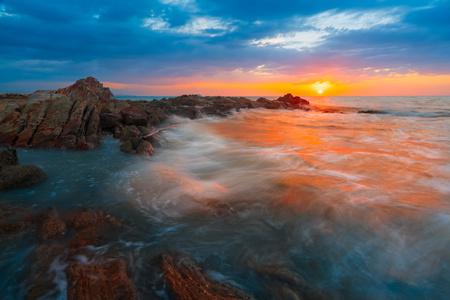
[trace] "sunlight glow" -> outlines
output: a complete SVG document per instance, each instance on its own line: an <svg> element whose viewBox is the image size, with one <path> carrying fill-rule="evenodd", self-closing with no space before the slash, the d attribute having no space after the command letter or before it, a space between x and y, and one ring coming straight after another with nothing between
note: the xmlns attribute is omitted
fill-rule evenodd
<svg viewBox="0 0 450 300"><path fill-rule="evenodd" d="M321 94L324 92L322 90L318 90L318 93Z"/></svg>

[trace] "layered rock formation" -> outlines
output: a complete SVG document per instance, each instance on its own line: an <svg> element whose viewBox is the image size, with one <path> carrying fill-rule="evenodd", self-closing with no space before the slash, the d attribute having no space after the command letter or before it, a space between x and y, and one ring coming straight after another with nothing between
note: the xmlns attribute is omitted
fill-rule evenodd
<svg viewBox="0 0 450 300"><path fill-rule="evenodd" d="M203 97L196 95L184 95L172 98L150 101L117 100L108 88L104 87L99 81L92 77L76 81L74 85L65 88L52 91L38 91L30 95L27 101L23 104L24 95L16 96L23 100L16 103L8 103L0 113L0 145L4 146L71 149L82 150L94 148L100 145L102 132L108 132L113 133L115 137L121 139L121 150L128 153L136 153L142 155L152 155L155 138L151 133L173 114L192 119L200 118L205 115L226 116L242 108L249 109L262 107L269 109L309 109L309 102L299 97L295 97L289 94L272 101L262 98L254 101L241 97Z"/></svg>

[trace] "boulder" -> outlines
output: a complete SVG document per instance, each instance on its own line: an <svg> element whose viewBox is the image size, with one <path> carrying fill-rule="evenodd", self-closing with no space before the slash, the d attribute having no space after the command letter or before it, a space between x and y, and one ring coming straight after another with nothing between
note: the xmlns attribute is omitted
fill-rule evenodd
<svg viewBox="0 0 450 300"><path fill-rule="evenodd" d="M144 156L152 156L154 153L154 149L151 143L145 140L141 140L141 141L136 149L136 154Z"/></svg>
<svg viewBox="0 0 450 300"><path fill-rule="evenodd" d="M214 280L205 274L202 269L191 260L185 257L181 258L167 254L161 254L158 258L158 262L160 269L169 289L176 299L180 300L201 299L254 299L250 294L232 285Z"/></svg>
<svg viewBox="0 0 450 300"><path fill-rule="evenodd" d="M39 168L35 166L29 165L18 165L17 151L14 149L9 148L0 152L0 190L19 188L25 187L42 182L46 179L45 173Z"/></svg>
<svg viewBox="0 0 450 300"><path fill-rule="evenodd" d="M273 101L267 102L264 107L267 109L279 109L283 107L282 103L280 101L274 100Z"/></svg>
<svg viewBox="0 0 450 300"><path fill-rule="evenodd" d="M122 109L120 113L123 119L124 124L127 125L143 126L147 126L148 122L148 118L146 112L145 114L145 109L143 109L139 107L128 107L123 109Z"/></svg>

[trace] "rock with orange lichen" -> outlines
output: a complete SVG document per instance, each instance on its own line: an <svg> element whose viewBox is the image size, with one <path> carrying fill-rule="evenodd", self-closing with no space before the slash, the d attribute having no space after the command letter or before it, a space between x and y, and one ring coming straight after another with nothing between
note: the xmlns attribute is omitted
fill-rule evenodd
<svg viewBox="0 0 450 300"><path fill-rule="evenodd" d="M219 300L232 299L254 299L252 295L229 284L216 281L203 273L203 270L188 258L180 258L167 254L163 254L158 257L158 263L168 287L176 299L180 300L203 299L215 299Z"/></svg>
<svg viewBox="0 0 450 300"><path fill-rule="evenodd" d="M127 274L127 261L123 258L112 258L99 263L87 264L77 261L71 262L66 271L68 284L67 291L67 295L68 299L84 300L106 299L110 300L119 299L125 299L129 300L136 299L136 293L133 285Z"/></svg>

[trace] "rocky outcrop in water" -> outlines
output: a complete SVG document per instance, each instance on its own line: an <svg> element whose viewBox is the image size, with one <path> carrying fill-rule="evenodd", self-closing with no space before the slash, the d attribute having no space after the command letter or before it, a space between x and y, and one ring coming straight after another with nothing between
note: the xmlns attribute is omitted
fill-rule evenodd
<svg viewBox="0 0 450 300"><path fill-rule="evenodd" d="M172 98L148 101L117 100L108 88L104 87L99 81L92 77L80 80L68 87L51 91L38 91L30 95L24 104L24 98L28 95L20 94L3 94L8 97L6 105L0 106L0 146L47 148L57 148L77 150L91 149L99 146L101 142L101 134L108 132L121 139L121 151L143 155L153 155L152 139L146 139L143 131L154 130L167 120L170 115L178 115L186 118L195 119L201 118L205 115L226 116L241 109L250 109L262 107L269 109L309 109L309 102L299 97L295 97L289 94L272 101L263 98L253 101L243 97L203 97L196 95L184 95ZM136 134L130 135L130 131L136 132L135 128L139 128ZM17 98L17 103L10 102Z"/></svg>
<svg viewBox="0 0 450 300"><path fill-rule="evenodd" d="M201 299L215 299L219 300L232 299L254 299L252 295L229 284L216 281L203 273L203 270L188 258L179 258L166 253L159 256L158 261L163 276L170 290L176 299L180 300Z"/></svg>
<svg viewBox="0 0 450 300"><path fill-rule="evenodd" d="M18 163L17 150L10 148L0 151L0 190L19 188L25 187L39 183L43 181L47 178L44 172L39 168L35 166L31 165L19 165Z"/></svg>

